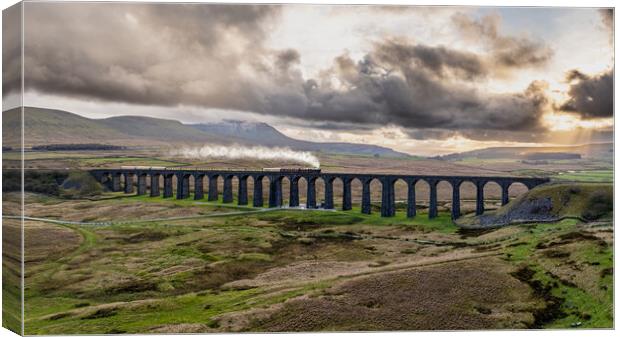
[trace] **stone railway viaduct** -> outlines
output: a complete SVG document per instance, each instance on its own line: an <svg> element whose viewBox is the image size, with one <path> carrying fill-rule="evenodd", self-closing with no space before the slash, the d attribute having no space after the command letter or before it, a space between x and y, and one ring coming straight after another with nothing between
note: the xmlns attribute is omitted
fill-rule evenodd
<svg viewBox="0 0 620 337"><path fill-rule="evenodd" d="M212 201L219 200L218 178L223 178L223 203L233 203L233 177L238 179L237 201L239 205L248 205L248 177L254 180L253 197L253 207L264 207L262 179L269 179L269 207L281 207L283 203L282 181L286 178L290 182L289 207L299 207L299 181L302 177L307 181L306 208L317 208L315 183L318 179L322 179L325 187L323 209L334 209L333 182L337 179L342 180L343 190L342 210L352 210L351 182L356 179L362 184L362 195L361 212L369 215L371 211L371 198L370 185L373 180L378 180L382 184L381 216L386 217L394 216L396 211L394 185L397 180L405 181L408 187L407 208L407 217L416 216L416 203L415 184L419 181L425 181L430 188L428 217L433 218L437 216L437 184L442 181L448 182L452 188L452 219L460 217L460 184L469 181L476 185L476 215L484 214L484 186L490 182L496 182L502 189L501 201L503 206L509 202L509 187L514 183L520 183L531 189L550 180L545 178L509 177L446 176L345 173L328 173L317 170L286 170L278 171L256 170L231 170L152 168L123 168L119 169L102 169L92 170L91 174L99 181L113 191L134 192L134 179L137 180L137 195L147 194L147 176L151 177L150 197L160 196L160 176L164 178L163 191L163 198L173 198L173 178L177 183L176 199L187 199L190 194L190 178L194 183L194 199L199 200L204 198L204 180L209 179L207 200ZM124 179L121 187L121 175Z"/></svg>

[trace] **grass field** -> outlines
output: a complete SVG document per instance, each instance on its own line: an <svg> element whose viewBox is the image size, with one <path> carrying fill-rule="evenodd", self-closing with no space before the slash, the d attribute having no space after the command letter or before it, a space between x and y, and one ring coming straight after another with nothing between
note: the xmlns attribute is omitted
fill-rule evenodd
<svg viewBox="0 0 620 337"><path fill-rule="evenodd" d="M560 172L553 178L560 180L582 182L613 182L613 169L606 170L601 170L579 171L574 171Z"/></svg>
<svg viewBox="0 0 620 337"><path fill-rule="evenodd" d="M29 195L29 216L78 221L110 221L118 223L106 226L53 224L37 221L26 221L26 247L32 252L26 263L26 334L264 331L528 328L535 327L610 327L612 323L612 262L613 232L611 223L585 224L570 219L557 223L523 225L466 233L451 222L448 212L441 212L438 218L429 220L424 212L409 220L402 211L392 218L381 218L377 212L365 216L356 209L349 211L316 211L282 210L215 217L210 215L253 210L228 204L135 196L112 193L98 200L67 200ZM410 312L417 312L422 308L434 308L418 313L416 318L403 319ZM14 201L9 198L3 207L10 210ZM56 242L67 242L60 251Z"/></svg>
<svg viewBox="0 0 620 337"><path fill-rule="evenodd" d="M452 191L447 183L438 184L439 218L427 219L428 185L417 184L418 214L414 219L405 216L406 185L396 183L397 216L380 218L380 184L371 185L372 215L360 214L361 184L352 184L353 209L349 211L329 210L271 209L267 207L268 187L264 181L263 209L218 201L168 198L109 193L85 199L66 199L29 193L26 197L26 216L62 222L27 221L25 231L26 257L25 334L179 333L249 331L318 331L573 328L612 327L613 317L613 224L607 215L589 223L573 219L544 223L535 223L480 230L465 230L452 223L449 212ZM579 187L556 193L546 189L530 197L549 197L558 213L580 217L592 206L583 198L606 192L613 175L608 162L554 162L547 165L529 165L514 161L450 162L418 158L404 159L370 158L320 154L324 171L411 173L435 175L499 175L542 176L565 182L580 181ZM117 167L123 165L172 166L184 165L220 168L253 168L285 166L277 162L231 162L223 160L183 160L145 149L121 152L31 153L26 165L30 167ZM461 190L462 212L467 213L474 210L475 186L464 183ZM500 188L489 183L485 188L486 210L497 209ZM19 197L8 192L3 207L5 216L19 211ZM499 214L511 209L525 189L513 186L510 192L514 202L504 209L488 212ZM340 207L342 186L338 180L334 184L335 207ZM15 302L15 288L9 285L3 289L6 299ZM317 203L322 201L325 185L317 183ZM300 181L300 203L305 202L305 181ZM5 315L5 325L16 324L15 315ZM283 181L284 205L288 200L288 181ZM234 178L233 191L238 189Z"/></svg>
<svg viewBox="0 0 620 337"><path fill-rule="evenodd" d="M80 163L85 166L102 166L115 164L124 165L127 163L132 166L164 166L171 167L188 165L183 162L163 160L155 158L143 157L97 157L95 158L81 158Z"/></svg>

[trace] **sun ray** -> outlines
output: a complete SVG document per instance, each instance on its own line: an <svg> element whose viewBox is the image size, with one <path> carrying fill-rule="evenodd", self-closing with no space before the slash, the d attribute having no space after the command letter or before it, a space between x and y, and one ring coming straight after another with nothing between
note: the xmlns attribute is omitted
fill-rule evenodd
<svg viewBox="0 0 620 337"><path fill-rule="evenodd" d="M579 129L599 129L611 127L613 126L613 118L595 119L582 119L575 115L566 113L553 112L543 115L543 124L552 131L569 131Z"/></svg>

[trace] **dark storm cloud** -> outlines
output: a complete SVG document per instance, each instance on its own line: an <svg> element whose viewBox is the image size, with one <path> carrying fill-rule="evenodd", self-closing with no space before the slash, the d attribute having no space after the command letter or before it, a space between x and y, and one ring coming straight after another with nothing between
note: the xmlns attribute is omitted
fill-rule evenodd
<svg viewBox="0 0 620 337"><path fill-rule="evenodd" d="M469 80L486 75L487 71L480 57L475 54L448 49L442 46L436 47L431 47L417 44L413 45L398 41L392 40L382 43L377 49L377 57L391 64L399 64L413 62L421 68L425 68L439 76L443 77L451 75L457 77L464 78Z"/></svg>
<svg viewBox="0 0 620 337"><path fill-rule="evenodd" d="M5 9L2 14L3 18L2 27L2 41L3 91L3 96L6 96L10 92L18 92L21 88L21 36L22 32L21 11L21 3Z"/></svg>
<svg viewBox="0 0 620 337"><path fill-rule="evenodd" d="M276 66L282 71L288 71L291 65L299 64L300 60L300 56L299 52L293 49L288 49L277 53Z"/></svg>
<svg viewBox="0 0 620 337"><path fill-rule="evenodd" d="M463 37L473 42L477 42L482 41L485 45L490 54L490 57L495 66L499 70L510 68L535 67L539 67L545 65L553 57L553 52L551 48L540 41L534 40L528 37L519 37L504 35L501 34L499 28L501 18L498 14L492 15L488 15L476 20L462 13L456 13L452 18L455 25L457 26Z"/></svg>
<svg viewBox="0 0 620 337"><path fill-rule="evenodd" d="M509 94L490 94L444 80L444 72L434 65L428 66L420 61L416 53L405 53L398 55L389 52L394 46L390 44L378 44L375 51L356 63L347 54L336 58L334 67L325 73L325 78L337 78L340 83L336 86L324 79L311 79L299 84L295 95L291 95L289 86L285 94L277 93L266 100L275 104L265 106L265 113L279 114L315 121L328 120L333 122L383 125L390 124L414 128L479 129L519 130L540 128L539 119L547 100L544 94L544 83L534 82L523 93ZM460 63L447 62L441 65L450 71L464 69ZM412 46L401 45L403 49L417 50ZM429 51L433 48L423 47Z"/></svg>
<svg viewBox="0 0 620 337"><path fill-rule="evenodd" d="M35 91L96 100L167 106L185 105L246 111L295 118L318 128L348 128L355 124L360 129L385 125L398 125L406 128L456 130L541 130L540 117L547 102L543 82L534 82L525 91L509 94L492 94L475 89L475 82L493 76L499 66L504 71L516 71L521 66L541 65L549 56L545 48L528 40L500 35L495 22L459 20L484 33L492 48L489 53L480 55L443 46L431 46L395 39L380 41L360 60L354 60L346 53L334 59L334 64L315 78L305 78L299 68L303 55L293 49L276 51L266 48L263 42L278 16L280 7L275 6L86 3L72 4L31 3L27 12L26 53L26 87Z"/></svg>
<svg viewBox="0 0 620 337"><path fill-rule="evenodd" d="M365 124L349 123L338 122L324 121L315 121L295 120L287 121L287 125L325 130L336 131L344 131L354 133L365 133L372 130L376 129L376 125Z"/></svg>
<svg viewBox="0 0 620 337"><path fill-rule="evenodd" d="M254 61L262 54L261 45L268 24L278 13L280 7L186 4L40 3L28 4L26 15L26 88L43 92L94 99L158 105L194 104L225 108L248 109L255 98L252 83L243 79L239 65L246 64L251 68L261 66Z"/></svg>
<svg viewBox="0 0 620 337"><path fill-rule="evenodd" d="M587 80L589 77L585 74L576 69L569 70L571 71L566 72L566 81L571 82L571 81L580 80Z"/></svg>
<svg viewBox="0 0 620 337"><path fill-rule="evenodd" d="M300 64L301 57L298 51L290 49L279 51L274 53L273 68L266 64L262 64L260 67L260 73L269 79L268 82L278 83L278 85L282 87L293 86L302 81L302 75L297 66ZM283 101L290 98L283 97Z"/></svg>
<svg viewBox="0 0 620 337"><path fill-rule="evenodd" d="M445 140L452 137L461 137L478 141L491 141L500 139L503 141L530 142L543 141L546 133L526 131L514 131L508 132L505 130L453 130L431 129L412 129L405 132L410 137L417 140L431 139L440 140Z"/></svg>
<svg viewBox="0 0 620 337"><path fill-rule="evenodd" d="M575 69L567 73L567 81L572 83L568 92L569 99L560 106L561 110L578 114L583 118L607 118L613 116L613 72L612 70L596 75L590 75L584 74Z"/></svg>

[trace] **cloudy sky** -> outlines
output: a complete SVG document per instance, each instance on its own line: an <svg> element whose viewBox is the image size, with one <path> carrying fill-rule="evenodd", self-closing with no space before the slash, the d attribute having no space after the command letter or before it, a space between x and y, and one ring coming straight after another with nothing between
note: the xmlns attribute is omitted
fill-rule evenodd
<svg viewBox="0 0 620 337"><path fill-rule="evenodd" d="M25 105L63 109L89 117L100 118L116 115L142 115L175 119L190 123L232 119L267 122L286 134L299 139L372 143L414 154L439 154L500 145L571 144L610 140L613 123L613 11L583 8L514 8L292 5L268 6L178 4L64 3L25 3ZM5 96L19 88L17 77L4 76ZM5 54L12 46L4 44Z"/></svg>

